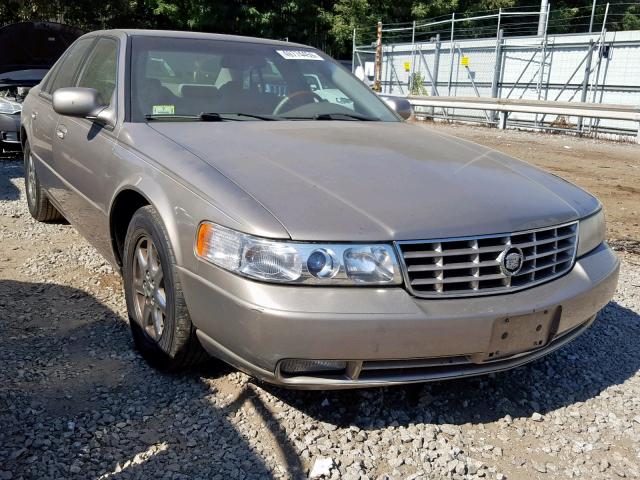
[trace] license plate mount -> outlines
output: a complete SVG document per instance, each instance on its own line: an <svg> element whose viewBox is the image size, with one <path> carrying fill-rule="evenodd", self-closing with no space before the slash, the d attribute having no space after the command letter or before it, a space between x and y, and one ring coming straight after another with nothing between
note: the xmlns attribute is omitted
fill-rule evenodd
<svg viewBox="0 0 640 480"><path fill-rule="evenodd" d="M560 319L562 308L558 306L529 314L502 318L494 321L490 344L487 351L477 355L473 360L477 362L490 361L541 348L547 344L557 331Z"/></svg>

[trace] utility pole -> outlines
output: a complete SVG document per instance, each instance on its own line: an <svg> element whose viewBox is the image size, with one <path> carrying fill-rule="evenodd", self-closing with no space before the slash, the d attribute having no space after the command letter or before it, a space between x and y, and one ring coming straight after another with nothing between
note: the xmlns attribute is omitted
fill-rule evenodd
<svg viewBox="0 0 640 480"><path fill-rule="evenodd" d="M593 0L591 16L590 21L589 29L589 33L591 33L593 29L594 19L596 7L597 0Z"/></svg>
<svg viewBox="0 0 640 480"><path fill-rule="evenodd" d="M549 5L547 0L541 0L541 4L540 8L538 28L537 35L541 36L545 34L545 30L547 17L547 12Z"/></svg>
<svg viewBox="0 0 640 480"><path fill-rule="evenodd" d="M379 21L377 24L377 36L375 56L375 60L374 81L373 90L377 92L382 92L381 83L382 57L382 22Z"/></svg>
<svg viewBox="0 0 640 480"><path fill-rule="evenodd" d="M355 71L355 66L356 46L356 28L353 29L352 44L352 59L351 72L354 73Z"/></svg>

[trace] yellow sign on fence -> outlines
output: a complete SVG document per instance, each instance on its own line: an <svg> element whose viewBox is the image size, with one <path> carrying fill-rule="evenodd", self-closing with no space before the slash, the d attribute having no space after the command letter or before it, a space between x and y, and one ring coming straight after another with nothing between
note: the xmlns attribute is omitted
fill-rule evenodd
<svg viewBox="0 0 640 480"><path fill-rule="evenodd" d="M460 62L461 60L461 65L468 67L469 65L469 57L467 56L462 56Z"/></svg>
<svg viewBox="0 0 640 480"><path fill-rule="evenodd" d="M409 72L411 69L411 65L409 61L405 61L404 64L404 68L405 72Z"/></svg>

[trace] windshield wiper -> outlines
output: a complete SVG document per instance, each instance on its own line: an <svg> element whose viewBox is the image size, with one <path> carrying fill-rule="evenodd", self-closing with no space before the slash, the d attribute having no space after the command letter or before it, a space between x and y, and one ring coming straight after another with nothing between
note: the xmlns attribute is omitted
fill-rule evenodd
<svg viewBox="0 0 640 480"><path fill-rule="evenodd" d="M347 113L325 113L321 114L314 115L314 120L339 120L341 116L357 120L366 121L375 121L379 120L378 118L365 116L363 115Z"/></svg>
<svg viewBox="0 0 640 480"><path fill-rule="evenodd" d="M280 120L280 118L272 116L253 114L238 112L221 113L213 112L203 112L196 115L187 114L183 115L171 114L149 114L144 116L148 120L182 120L191 121L196 120L213 122L217 121L236 120L233 116L240 117L249 117L267 121Z"/></svg>
<svg viewBox="0 0 640 480"><path fill-rule="evenodd" d="M364 121L378 121L381 119L374 117L370 117L362 115L357 114L345 113L320 113L311 117L293 116L282 117L287 119L310 120L341 120L350 119Z"/></svg>
<svg viewBox="0 0 640 480"><path fill-rule="evenodd" d="M241 117L246 117L258 119L268 121L272 121L279 120L282 118L275 116L263 115L246 113L240 112L229 112L225 113L219 114L223 116L228 115L233 115Z"/></svg>
<svg viewBox="0 0 640 480"><path fill-rule="evenodd" d="M194 115L160 114L149 114L145 115L145 119L153 121L158 120L166 120L189 121L221 121L225 120L218 114L212 113L202 113L200 114Z"/></svg>

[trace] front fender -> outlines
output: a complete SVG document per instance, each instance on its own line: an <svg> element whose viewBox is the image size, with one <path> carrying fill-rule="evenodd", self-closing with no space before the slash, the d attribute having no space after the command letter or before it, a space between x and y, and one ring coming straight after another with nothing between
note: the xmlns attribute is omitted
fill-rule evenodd
<svg viewBox="0 0 640 480"><path fill-rule="evenodd" d="M289 238L288 233L275 217L254 199L218 171L184 148L144 124L125 124L114 149L114 168L112 173L118 180L110 206L110 215L118 194L124 190L133 190L143 196L160 213L180 266L196 273L199 263L194 254L194 244L197 227L202 221L206 220L248 233L258 230L265 236L272 238Z"/></svg>

